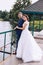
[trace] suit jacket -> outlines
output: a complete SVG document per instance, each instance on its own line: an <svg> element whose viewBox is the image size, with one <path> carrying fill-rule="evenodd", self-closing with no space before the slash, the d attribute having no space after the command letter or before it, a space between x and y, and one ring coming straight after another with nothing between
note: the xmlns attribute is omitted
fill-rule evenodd
<svg viewBox="0 0 43 65"><path fill-rule="evenodd" d="M18 27L22 27L22 26L24 22L24 20L23 19L19 19L18 22ZM16 30L16 34L20 36L22 31L23 30L17 29Z"/></svg>

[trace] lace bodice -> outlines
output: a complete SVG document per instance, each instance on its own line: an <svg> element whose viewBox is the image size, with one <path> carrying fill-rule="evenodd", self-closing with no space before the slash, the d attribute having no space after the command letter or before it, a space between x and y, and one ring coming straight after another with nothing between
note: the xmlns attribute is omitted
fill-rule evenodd
<svg viewBox="0 0 43 65"><path fill-rule="evenodd" d="M28 25L24 28L27 30L29 26L29 22L27 20L25 23L24 21L23 27L26 23Z"/></svg>

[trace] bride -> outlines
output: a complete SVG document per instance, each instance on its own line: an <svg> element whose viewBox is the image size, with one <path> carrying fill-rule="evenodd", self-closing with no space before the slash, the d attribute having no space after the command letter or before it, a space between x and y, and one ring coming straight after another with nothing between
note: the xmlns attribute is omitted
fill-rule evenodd
<svg viewBox="0 0 43 65"><path fill-rule="evenodd" d="M32 35L28 29L29 26L28 17L25 13L23 16L23 18L25 22L23 23L23 27L19 27L17 26L15 27L21 30L23 30L20 38L18 44L17 52L16 57L18 58L22 58L23 62L38 61L40 61L42 57L42 51L38 44L36 42Z"/></svg>

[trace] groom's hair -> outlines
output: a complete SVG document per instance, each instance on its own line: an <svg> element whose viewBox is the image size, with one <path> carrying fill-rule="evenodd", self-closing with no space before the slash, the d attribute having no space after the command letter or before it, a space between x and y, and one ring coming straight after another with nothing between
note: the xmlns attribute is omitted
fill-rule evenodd
<svg viewBox="0 0 43 65"><path fill-rule="evenodd" d="M19 17L22 18L23 14L22 12L18 12Z"/></svg>
<svg viewBox="0 0 43 65"><path fill-rule="evenodd" d="M18 12L18 14L24 14L22 12Z"/></svg>

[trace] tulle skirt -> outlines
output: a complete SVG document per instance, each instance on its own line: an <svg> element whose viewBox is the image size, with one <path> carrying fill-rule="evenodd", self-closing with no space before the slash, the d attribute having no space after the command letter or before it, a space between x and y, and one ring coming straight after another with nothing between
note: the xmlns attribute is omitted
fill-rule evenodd
<svg viewBox="0 0 43 65"><path fill-rule="evenodd" d="M17 52L16 57L18 58L22 58L23 62L38 61L40 61L42 57L42 51L38 44L37 44L35 40L30 32L31 31L25 30L23 30L20 38L18 44Z"/></svg>

